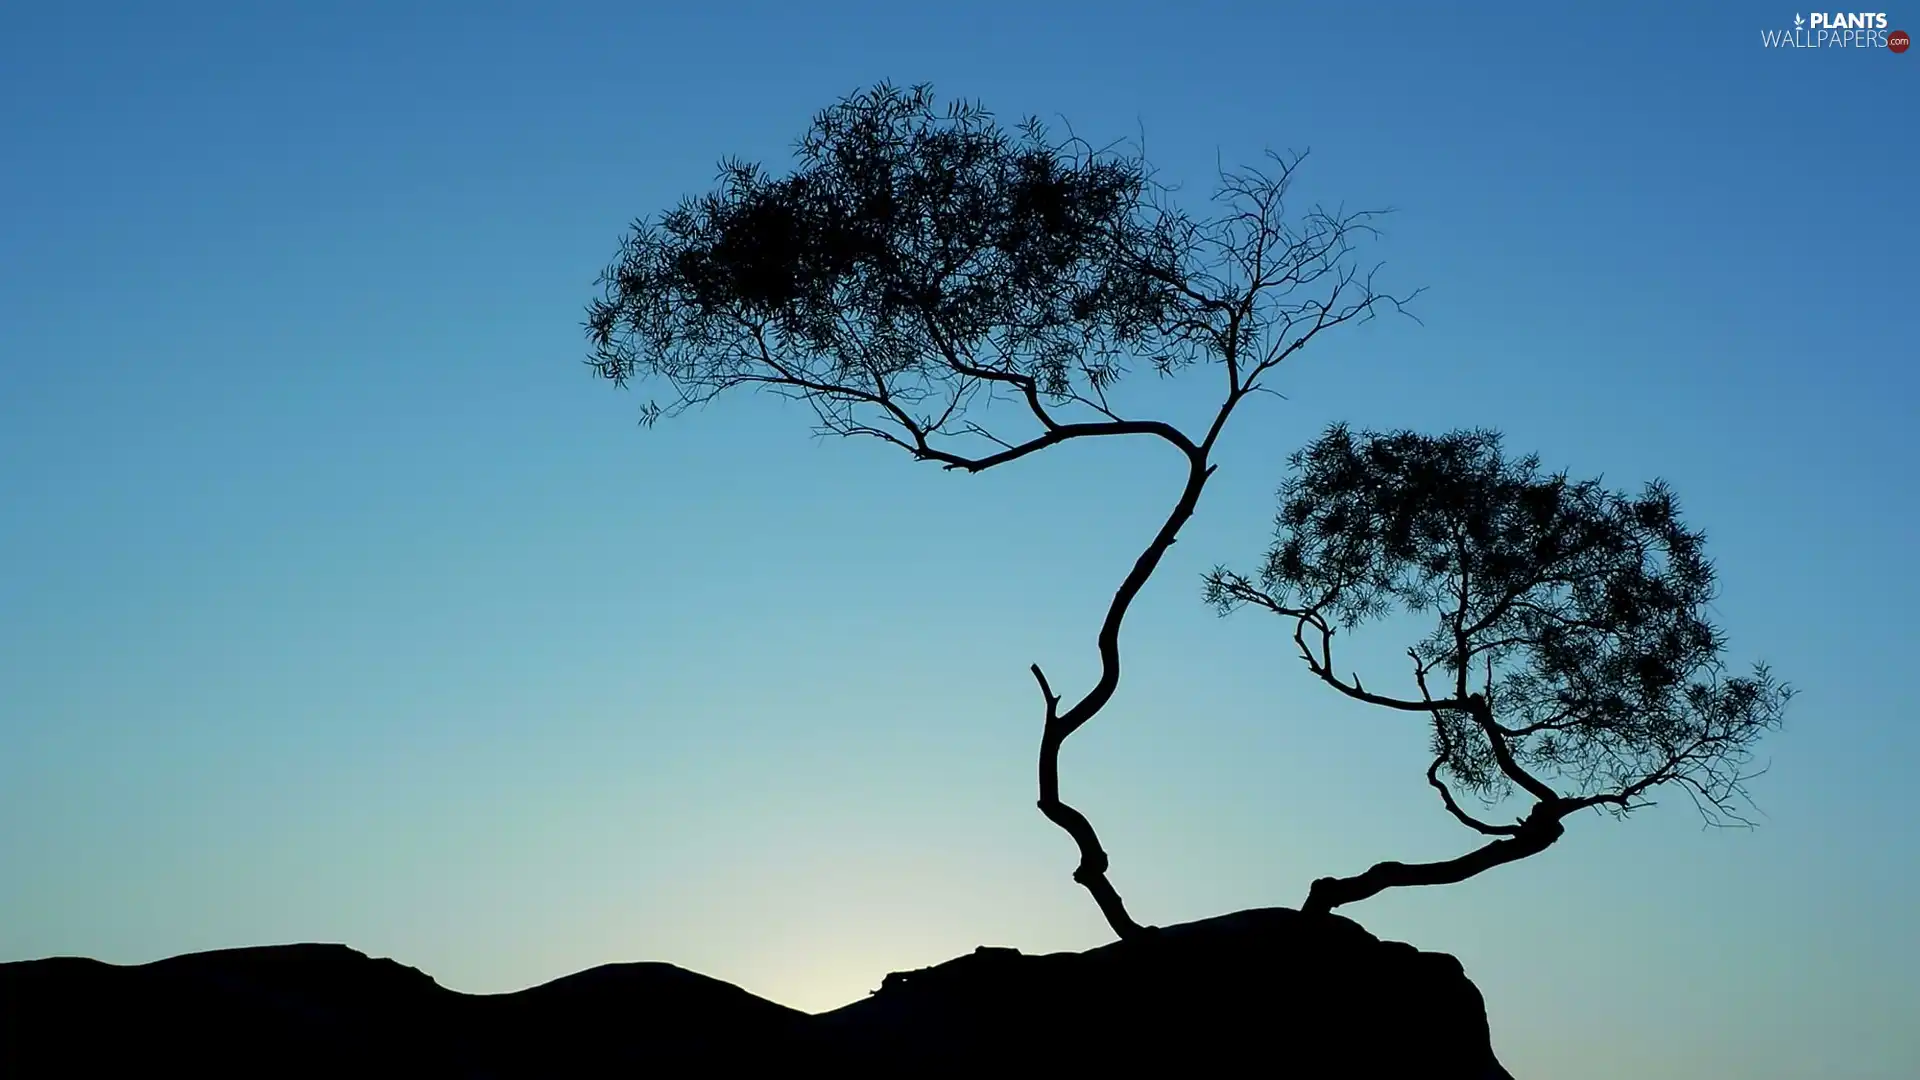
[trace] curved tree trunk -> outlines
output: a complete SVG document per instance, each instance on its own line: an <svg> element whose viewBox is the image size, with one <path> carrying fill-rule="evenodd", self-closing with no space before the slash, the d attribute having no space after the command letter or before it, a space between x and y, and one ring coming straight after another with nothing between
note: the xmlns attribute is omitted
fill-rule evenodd
<svg viewBox="0 0 1920 1080"><path fill-rule="evenodd" d="M1066 738L1100 711L1114 695L1120 678L1119 632L1128 609L1195 510L1199 497L1215 467L1205 464L1204 450L1188 450L1189 474L1179 500L1117 590L1098 635L1101 675L1089 693L1064 713L1058 711L1060 698L1053 694L1038 664L1032 667L1047 706L1038 764L1040 812L1074 838L1081 858L1072 878L1088 890L1117 936L1124 939L1139 937L1153 928L1140 926L1128 913L1120 896L1107 877L1109 861L1088 818L1059 797L1058 755Z"/></svg>
<svg viewBox="0 0 1920 1080"><path fill-rule="evenodd" d="M1329 877L1315 880L1301 908L1302 912L1324 914L1340 906L1364 900L1390 888L1457 883L1492 868L1543 852L1564 834L1563 818L1575 808L1565 800L1537 802L1515 835L1491 842L1475 850L1450 860L1409 864L1391 861L1378 863L1358 875L1343 878Z"/></svg>

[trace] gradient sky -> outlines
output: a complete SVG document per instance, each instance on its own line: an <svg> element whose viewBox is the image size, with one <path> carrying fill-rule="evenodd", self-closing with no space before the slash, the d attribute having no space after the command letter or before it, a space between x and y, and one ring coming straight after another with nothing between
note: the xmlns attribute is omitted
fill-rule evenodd
<svg viewBox="0 0 1920 1080"><path fill-rule="evenodd" d="M1131 615L1121 695L1065 749L1063 792L1099 825L1134 914L1155 924L1300 901L1313 876L1462 851L1473 841L1431 798L1419 724L1335 702L1297 666L1278 619L1218 618L1200 602L1200 573L1264 549L1286 453L1327 425L1503 428L1510 448L1626 486L1665 476L1720 567L1731 661L1766 659L1802 690L1754 788L1761 828L1707 832L1683 797L1622 823L1584 815L1550 853L1450 888L1400 891L1345 910L1378 934L1457 954L1487 996L1497 1051L1522 1078L1886 1078L1920 1076L1915 647L1915 233L1920 54L1762 49L1795 12L1749 4L1563 5L1126 5L1110 3L876 6L452 5L11 5L0 26L0 961L74 953L126 964L212 948L318 939L397 958L464 992L510 991L607 961L668 960L815 1011L859 998L885 975L995 943L1034 952L1097 946L1110 933L1071 873L1072 843L1034 810L1035 660L1069 693L1089 685L1098 613L1178 489L1180 461L1158 444L1096 441L970 478L917 464L877 442L815 440L801 409L743 396L644 432L639 404L583 367L582 308L627 222L707 187L724 155L781 166L815 109L882 78L980 99L1004 117L1059 116L1096 141L1144 135L1163 176L1204 197L1216 165L1311 146L1302 197L1399 208L1375 254L1396 286L1427 285L1418 314L1326 336L1234 423L1201 511ZM1403 677L1392 634L1371 639L1381 683ZM1148 383L1177 417L1209 387Z"/></svg>

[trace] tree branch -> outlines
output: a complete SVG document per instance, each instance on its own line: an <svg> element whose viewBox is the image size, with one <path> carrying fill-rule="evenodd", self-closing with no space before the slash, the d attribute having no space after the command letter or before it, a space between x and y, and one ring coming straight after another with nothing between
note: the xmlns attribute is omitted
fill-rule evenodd
<svg viewBox="0 0 1920 1080"><path fill-rule="evenodd" d="M971 458L940 450L923 444L914 450L916 458L941 462L946 469L975 473L1022 458L1030 454L1076 438L1137 434L1153 435L1167 441L1190 455L1197 453L1196 445L1180 430L1162 421L1146 420L1124 420L1061 424L1030 440L984 457Z"/></svg>
<svg viewBox="0 0 1920 1080"><path fill-rule="evenodd" d="M1475 693L1468 697L1468 711L1487 737L1495 759L1504 774L1543 803L1558 803L1562 801L1558 793L1519 764L1499 726L1495 722L1485 696Z"/></svg>
<svg viewBox="0 0 1920 1080"><path fill-rule="evenodd" d="M1439 770L1452 759L1454 748L1437 704L1433 714L1435 735L1439 745L1438 750L1426 773L1429 784L1437 791L1450 814L1467 826L1485 835L1518 835L1522 826L1497 826L1483 821L1465 812L1458 804L1449 788L1439 777ZM1426 680L1427 665L1422 662L1416 649L1408 648L1408 655L1413 660L1416 682L1425 698L1431 699Z"/></svg>
<svg viewBox="0 0 1920 1080"><path fill-rule="evenodd" d="M1450 790L1438 775L1438 771L1446 761L1448 754L1444 751L1435 756L1426 773L1429 784L1436 789L1449 813L1464 824L1482 834L1500 836L1517 836L1523 827L1517 825L1494 825L1483 821L1467 813L1459 806Z"/></svg>
<svg viewBox="0 0 1920 1080"><path fill-rule="evenodd" d="M1410 864L1390 861L1378 863L1359 875L1343 878L1331 877L1314 880L1301 911L1323 914L1341 906L1370 898L1389 888L1458 883L1500 865L1526 858L1544 851L1565 833L1561 820L1567 811L1556 803L1540 803L1511 837L1495 840L1471 852L1446 861Z"/></svg>

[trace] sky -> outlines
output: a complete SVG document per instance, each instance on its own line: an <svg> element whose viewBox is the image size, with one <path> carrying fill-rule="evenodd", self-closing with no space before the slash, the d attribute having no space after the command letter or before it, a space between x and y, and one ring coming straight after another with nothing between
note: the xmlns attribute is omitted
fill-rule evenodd
<svg viewBox="0 0 1920 1080"><path fill-rule="evenodd" d="M1801 693L1762 753L1756 830L1708 830L1679 796L1624 822L1583 815L1550 852L1446 889L1397 890L1345 910L1376 934L1457 955L1487 999L1496 1050L1516 1076L1883 1080L1920 1074L1915 685L1914 432L1918 54L1762 47L1796 12L1748 5L1092 5L11 5L0 23L0 961L75 954L126 964L219 947L330 940L421 968L461 992L509 992L608 961L668 960L808 1011L855 1001L885 976L995 944L1036 952L1093 948L1111 935L1072 872L1073 844L1033 807L1040 710L1030 662L1070 695L1091 685L1100 612L1178 490L1181 462L1162 445L1097 439L974 476L939 471L874 441L817 439L800 407L739 395L646 431L636 422L649 388L615 389L584 367L583 308L627 224L704 190L730 155L782 168L815 110L882 79L978 100L1007 120L1037 113L1099 142L1132 137L1198 210L1219 167L1310 148L1298 198L1396 211L1368 253L1395 287L1426 287L1415 312L1325 336L1232 423L1201 509L1129 616L1121 693L1064 751L1062 793L1095 821L1134 916L1157 925L1300 901L1313 877L1464 851L1472 842L1431 797L1419 724L1334 700L1299 667L1280 621L1207 609L1200 575L1264 551L1287 454L1336 420L1364 428L1500 428L1511 450L1624 487L1666 478L1718 567L1731 663L1766 660ZM1184 418L1212 384L1145 374L1136 399ZM1356 649L1381 685L1402 677L1391 627Z"/></svg>

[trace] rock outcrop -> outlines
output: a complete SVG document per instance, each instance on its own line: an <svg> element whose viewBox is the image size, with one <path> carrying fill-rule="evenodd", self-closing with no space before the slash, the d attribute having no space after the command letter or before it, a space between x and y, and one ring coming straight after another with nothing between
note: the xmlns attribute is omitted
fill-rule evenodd
<svg viewBox="0 0 1920 1080"><path fill-rule="evenodd" d="M929 969L890 975L869 998L812 1017L668 964L610 964L514 994L470 995L449 991L418 970L332 944L225 950L124 967L68 957L0 965L0 1074L10 1078L186 1071L201 1076L391 1075L478 1078L575 1076L665 1068L717 1075L767 1068L829 1069L841 1075L935 1075L979 1072L1137 1075L1143 1070L1285 1077L1419 1077L1423 1080L1511 1080L1493 1056L1482 997L1452 957L1377 939L1349 919L1266 908L1159 929L1148 937L1076 953L1033 955L989 947Z"/></svg>

